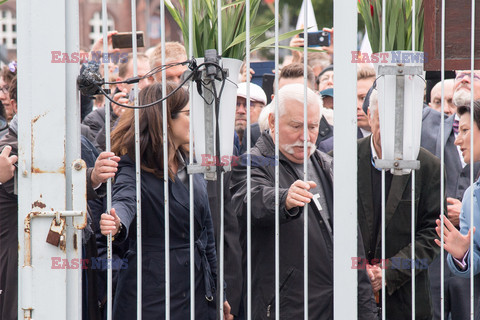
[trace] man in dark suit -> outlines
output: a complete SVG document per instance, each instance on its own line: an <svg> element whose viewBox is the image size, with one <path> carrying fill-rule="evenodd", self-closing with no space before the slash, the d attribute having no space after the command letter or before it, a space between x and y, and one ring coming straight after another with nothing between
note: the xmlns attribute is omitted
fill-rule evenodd
<svg viewBox="0 0 480 320"><path fill-rule="evenodd" d="M411 224L411 175L393 175L387 170L385 177L386 209L385 218L386 233L385 246L386 270L385 274L386 292L386 307L387 319L409 319L411 315ZM381 157L380 130L378 112L378 99L375 89L370 96L369 119L372 132L371 136L359 140L358 145L358 221L363 238L364 247L369 264L368 269L373 291L380 296L380 291L382 287L382 271L378 264L381 258L381 210L381 171L375 167L375 159ZM421 162L420 169L416 170L415 189L416 194L415 198L416 216L415 243L416 319L432 319L432 308L430 298L429 281L427 267L440 251L435 246L435 220L441 212L439 195L440 181L440 165L439 160L426 150L421 148L417 159Z"/></svg>
<svg viewBox="0 0 480 320"><path fill-rule="evenodd" d="M464 163L458 147L453 144L458 133L458 117L456 113L448 117L428 107L423 109L421 145L440 159L442 143L444 147L444 156L446 176L445 192L446 190L448 216L452 223L458 228L463 193L470 184L470 165ZM457 278L445 267L445 316L451 315L453 319L468 319L470 314L470 292L464 288L469 288L469 279ZM471 84L473 82L474 88L475 100L480 98L480 72L475 72L473 81L470 75L470 71L458 71L454 84L453 102L457 107L470 104ZM439 258L432 263L429 269L434 310L434 319L441 319L440 262ZM478 175L480 168L480 163L476 162L474 166L474 178ZM476 281L475 292L480 292L480 281ZM441 124L444 120L444 137L441 136Z"/></svg>

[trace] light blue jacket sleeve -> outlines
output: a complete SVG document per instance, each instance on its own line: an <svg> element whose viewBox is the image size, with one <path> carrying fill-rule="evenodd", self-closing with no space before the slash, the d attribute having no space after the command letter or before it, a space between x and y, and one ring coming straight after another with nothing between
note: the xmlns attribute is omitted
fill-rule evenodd
<svg viewBox="0 0 480 320"><path fill-rule="evenodd" d="M471 262L471 254L473 254L473 269L476 276L480 271L480 208L479 204L480 196L480 180L477 180L474 184L465 191L462 203L462 207L460 215L460 233L466 236L472 224L470 218L470 211L473 204L474 218L474 224L476 231L474 234L474 248L465 256L466 270L460 270L453 258L449 253L447 257L447 263L452 273L458 276L466 278L470 276L470 270L472 269ZM473 202L471 196L471 189L473 186Z"/></svg>

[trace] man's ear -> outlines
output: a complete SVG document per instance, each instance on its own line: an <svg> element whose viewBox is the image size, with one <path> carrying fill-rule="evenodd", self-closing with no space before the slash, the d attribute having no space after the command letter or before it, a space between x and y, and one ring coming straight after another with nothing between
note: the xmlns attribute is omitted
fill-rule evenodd
<svg viewBox="0 0 480 320"><path fill-rule="evenodd" d="M268 116L268 122L270 130L271 133L275 132L275 117L274 113L270 113Z"/></svg>
<svg viewBox="0 0 480 320"><path fill-rule="evenodd" d="M368 122L371 128L372 123L371 125L371 114L370 107L368 107L367 110L367 114Z"/></svg>
<svg viewBox="0 0 480 320"><path fill-rule="evenodd" d="M13 99L10 100L10 101L13 111L14 114L18 113L17 112L17 102Z"/></svg>

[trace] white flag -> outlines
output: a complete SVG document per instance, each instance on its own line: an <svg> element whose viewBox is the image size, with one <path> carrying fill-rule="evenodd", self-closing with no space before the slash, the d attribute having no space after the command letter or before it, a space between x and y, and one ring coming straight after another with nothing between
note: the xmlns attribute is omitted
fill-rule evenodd
<svg viewBox="0 0 480 320"><path fill-rule="evenodd" d="M307 6L307 11L308 27L309 27L307 32L313 32L318 31L318 28L313 8L311 0L303 0L303 1L299 15L296 26L296 29L301 29L302 27L305 23L304 12L305 14L305 3Z"/></svg>

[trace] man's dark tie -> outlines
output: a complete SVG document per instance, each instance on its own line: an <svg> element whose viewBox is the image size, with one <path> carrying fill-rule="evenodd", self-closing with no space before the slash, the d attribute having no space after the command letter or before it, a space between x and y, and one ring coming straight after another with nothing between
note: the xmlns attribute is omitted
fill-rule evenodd
<svg viewBox="0 0 480 320"><path fill-rule="evenodd" d="M453 123L453 130L455 134L458 134L459 130L459 120L457 120L455 119Z"/></svg>

